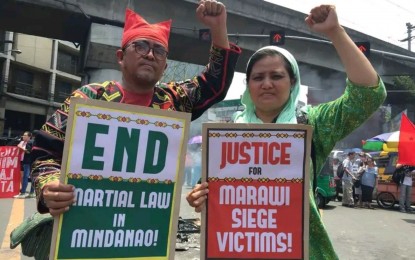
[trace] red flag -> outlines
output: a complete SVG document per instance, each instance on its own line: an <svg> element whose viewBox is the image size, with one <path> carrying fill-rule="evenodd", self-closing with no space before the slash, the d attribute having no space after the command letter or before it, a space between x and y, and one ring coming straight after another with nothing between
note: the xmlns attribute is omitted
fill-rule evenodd
<svg viewBox="0 0 415 260"><path fill-rule="evenodd" d="M402 114L400 129L399 141L398 148L399 157L398 158L398 163L406 165L410 165L415 166L415 125L409 120L405 114Z"/></svg>

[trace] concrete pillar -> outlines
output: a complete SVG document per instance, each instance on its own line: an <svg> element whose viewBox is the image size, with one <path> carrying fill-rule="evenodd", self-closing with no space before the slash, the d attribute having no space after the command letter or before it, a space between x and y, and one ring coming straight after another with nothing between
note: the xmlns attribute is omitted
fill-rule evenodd
<svg viewBox="0 0 415 260"><path fill-rule="evenodd" d="M87 76L87 82L84 84L93 83L100 83L105 81L114 80L120 82L121 82L122 76L121 72L117 70L107 69L87 69L86 68L85 73Z"/></svg>
<svg viewBox="0 0 415 260"><path fill-rule="evenodd" d="M13 39L13 32L6 32L5 39L5 41L9 41L8 43L5 43L5 49L7 58L4 60L2 70L2 79L0 93L1 96L0 101L0 135L1 137L4 133L5 119L5 114L7 97L3 94L7 92L10 68L11 52L8 51L13 49L12 48L12 43L9 43L14 40Z"/></svg>
<svg viewBox="0 0 415 260"><path fill-rule="evenodd" d="M9 76L10 66L10 59L8 58L6 58L3 63L2 76L2 81L3 87L2 85L2 90L4 93L7 92Z"/></svg>
<svg viewBox="0 0 415 260"><path fill-rule="evenodd" d="M53 103L55 90L56 78L57 58L58 56L58 40L53 40L52 49L51 69L51 74L49 82L49 101Z"/></svg>
<svg viewBox="0 0 415 260"><path fill-rule="evenodd" d="M410 122L415 122L415 105L413 104L407 104L407 114L408 118L412 121Z"/></svg>
<svg viewBox="0 0 415 260"><path fill-rule="evenodd" d="M30 114L30 124L29 129L28 129L24 131L28 131L33 132L35 125L35 114Z"/></svg>
<svg viewBox="0 0 415 260"><path fill-rule="evenodd" d="M122 78L121 72L119 71L119 67L116 56L116 50L120 48L122 34L123 28L115 26L92 23L89 36L86 45L84 57L85 66L82 79L82 86L91 83L100 83L106 81L112 80L120 82Z"/></svg>
<svg viewBox="0 0 415 260"><path fill-rule="evenodd" d="M46 120L48 120L53 114L57 109L56 107L50 106L47 108Z"/></svg>
<svg viewBox="0 0 415 260"><path fill-rule="evenodd" d="M115 26L92 23L91 25L90 32L85 48L85 52L83 57L85 69L100 69L119 70L119 65L117 62L116 52L120 47L123 28Z"/></svg>
<svg viewBox="0 0 415 260"><path fill-rule="evenodd" d="M2 136L4 135L5 117L5 110L6 98L3 94L0 99L0 136Z"/></svg>

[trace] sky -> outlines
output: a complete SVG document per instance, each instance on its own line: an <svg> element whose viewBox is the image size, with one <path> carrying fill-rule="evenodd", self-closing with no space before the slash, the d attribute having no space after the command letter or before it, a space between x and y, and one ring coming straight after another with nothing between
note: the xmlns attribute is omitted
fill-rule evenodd
<svg viewBox="0 0 415 260"><path fill-rule="evenodd" d="M313 0L296 0L292 1L282 0L264 0L266 1L295 10L305 13L308 13L314 7L324 3L335 5L341 25L389 42L396 45L407 49L408 43L398 41L408 37L406 23L410 23L415 26L415 2L412 0L333 0L325 2ZM415 49L415 40L413 40L411 49ZM415 35L415 29L412 34Z"/></svg>
<svg viewBox="0 0 415 260"><path fill-rule="evenodd" d="M415 1L411 0L333 0L329 1L305 0L264 0L272 3L307 14L312 8L321 4L334 4L339 18L340 24L344 26L358 31L407 49L409 43L398 41L408 37L406 23L410 23L415 27ZM236 73L233 82L226 98L227 100L232 99L238 99L244 90L241 85L245 86L243 80L245 74ZM415 52L415 39L412 39L411 50ZM412 36L415 36L415 28L412 32Z"/></svg>

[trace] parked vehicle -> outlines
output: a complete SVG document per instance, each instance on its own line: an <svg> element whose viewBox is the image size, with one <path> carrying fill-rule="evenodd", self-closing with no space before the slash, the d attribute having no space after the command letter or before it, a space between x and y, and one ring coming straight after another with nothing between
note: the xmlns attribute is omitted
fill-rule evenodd
<svg viewBox="0 0 415 260"><path fill-rule="evenodd" d="M398 152L391 152L381 151L375 158L379 173L377 186L376 191L376 200L378 205L382 208L388 209L392 208L399 203L400 191L398 185L392 181L392 175L395 170L397 160ZM411 200L414 204L415 200L415 189L413 188L411 196L413 196ZM413 181L413 187L414 187L414 183Z"/></svg>
<svg viewBox="0 0 415 260"><path fill-rule="evenodd" d="M331 170L333 167L333 161L334 159L338 159L340 164L342 164L344 160L345 158L346 160L347 155L344 150L332 150L330 154L328 159L329 161L329 166ZM342 191L343 193L342 186L342 180L337 175L337 171L335 174L333 171L334 183L335 181L336 199L339 201L343 200L342 199Z"/></svg>
<svg viewBox="0 0 415 260"><path fill-rule="evenodd" d="M334 177L331 170L330 171L331 167L331 162L329 158L328 157L322 169L318 175L317 176L317 183L316 200L316 204L317 204L319 208L324 208L330 201L335 199L336 191L336 185Z"/></svg>
<svg viewBox="0 0 415 260"><path fill-rule="evenodd" d="M14 137L1 137L0 140L0 146L14 146L18 145L21 140L21 136L18 136Z"/></svg>
<svg viewBox="0 0 415 260"><path fill-rule="evenodd" d="M346 155L344 151L342 150L332 150L329 156L331 159L336 158L338 158L340 161L341 162L345 159Z"/></svg>

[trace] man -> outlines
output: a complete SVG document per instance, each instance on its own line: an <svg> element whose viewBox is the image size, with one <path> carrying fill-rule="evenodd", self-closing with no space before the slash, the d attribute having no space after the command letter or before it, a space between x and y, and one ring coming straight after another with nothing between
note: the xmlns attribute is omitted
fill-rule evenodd
<svg viewBox="0 0 415 260"><path fill-rule="evenodd" d="M400 212L405 213L407 212L412 214L413 210L411 207L411 201L413 180L413 176L415 176L415 166L411 166L407 165L397 164L396 167L398 169L402 168L402 171L404 176L401 180L399 187L400 187L400 198L399 200Z"/></svg>
<svg viewBox="0 0 415 260"><path fill-rule="evenodd" d="M156 86L167 66L168 42L171 20L155 24L150 24L137 14L127 8L121 48L115 53L122 72L122 82L107 81L101 84L90 84L82 87L74 92L72 97L90 98L150 107L158 109L174 110L192 113L192 120L197 118L212 105L222 100L226 95L232 80L237 60L241 49L228 43L225 6L221 3L213 0L201 0L197 8L196 14L199 20L210 29L212 42L209 63L204 72L193 80L179 83L170 83ZM75 198L73 186L59 183L60 167L65 135L67 114L69 110L70 97L68 98L61 107L42 128L37 135L35 142L37 148L34 153L37 159L33 173L35 180L38 203L38 211L42 213L48 212L54 215L58 215L68 210L73 203Z"/></svg>
<svg viewBox="0 0 415 260"><path fill-rule="evenodd" d="M32 182L31 186L29 195L28 193L27 195L26 191L31 170L31 162L32 164L31 155L32 145L31 136L32 136L30 132L26 130L22 136L22 141L17 145L19 149L20 149L22 154L22 158L21 162L23 169L23 175L21 181L21 187L20 194L19 194L13 197L16 198L20 199L29 198L33 198L35 197L34 192L34 186Z"/></svg>
<svg viewBox="0 0 415 260"><path fill-rule="evenodd" d="M342 203L343 206L354 207L353 190L353 179L355 178L353 174L353 161L355 157L355 152L351 151L349 153L348 151L348 156L343 162L344 173L342 179L343 194Z"/></svg>

